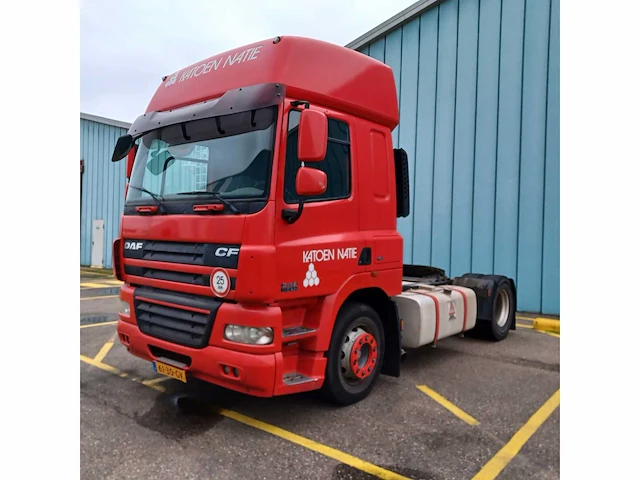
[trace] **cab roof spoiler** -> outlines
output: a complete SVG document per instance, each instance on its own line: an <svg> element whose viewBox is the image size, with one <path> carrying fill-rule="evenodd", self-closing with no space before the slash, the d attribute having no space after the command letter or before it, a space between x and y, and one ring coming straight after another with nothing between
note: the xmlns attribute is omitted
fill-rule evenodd
<svg viewBox="0 0 640 480"><path fill-rule="evenodd" d="M285 100L285 85L278 83L264 83L233 89L228 91L218 98L207 100L180 108L163 111L148 112L138 117L131 126L128 132L133 138L137 138L152 130L189 121L197 120L252 110L277 105Z"/></svg>

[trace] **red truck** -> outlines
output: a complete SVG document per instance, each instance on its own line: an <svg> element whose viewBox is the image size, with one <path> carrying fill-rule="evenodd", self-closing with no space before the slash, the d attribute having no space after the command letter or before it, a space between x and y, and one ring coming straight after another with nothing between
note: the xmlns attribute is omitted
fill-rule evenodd
<svg viewBox="0 0 640 480"><path fill-rule="evenodd" d="M117 328L119 340L132 354L152 362L156 372L184 381L195 378L248 394L265 397L320 389L327 399L346 406L368 396L379 374L398 376L405 351L474 329L493 340L503 340L515 326L516 296L514 280L498 275L467 274L450 280L440 268L403 264L403 240L397 229L398 218L410 215L409 163L404 149L393 149L392 132L400 120L396 87L391 67L358 52L314 39L284 36L259 42L211 57L163 78L145 112L117 142L112 161L126 160L126 199L118 238L113 243L113 266L116 277L124 282L119 295L123 305ZM415 211L415 222L429 220Z"/></svg>

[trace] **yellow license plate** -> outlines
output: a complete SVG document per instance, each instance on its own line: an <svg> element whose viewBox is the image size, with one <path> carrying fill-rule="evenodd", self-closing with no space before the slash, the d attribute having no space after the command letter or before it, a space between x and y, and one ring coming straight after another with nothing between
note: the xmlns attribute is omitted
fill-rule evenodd
<svg viewBox="0 0 640 480"><path fill-rule="evenodd" d="M154 367L157 373L179 380L185 383L187 382L186 371L172 366L158 361L154 362Z"/></svg>

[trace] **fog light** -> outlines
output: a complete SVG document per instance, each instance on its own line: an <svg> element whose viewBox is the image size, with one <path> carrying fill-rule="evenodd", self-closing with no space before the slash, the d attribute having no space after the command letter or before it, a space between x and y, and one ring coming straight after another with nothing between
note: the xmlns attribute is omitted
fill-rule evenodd
<svg viewBox="0 0 640 480"><path fill-rule="evenodd" d="M223 365L223 371L225 374L229 374L229 367L227 365Z"/></svg>
<svg viewBox="0 0 640 480"><path fill-rule="evenodd" d="M224 332L224 338L232 342L259 345L267 345L272 343L273 339L273 329L269 327L251 327L236 325L226 325Z"/></svg>
<svg viewBox="0 0 640 480"><path fill-rule="evenodd" d="M127 315L131 314L130 313L130 308L129 303L122 300L120 300L121 304L121 309L120 313Z"/></svg>

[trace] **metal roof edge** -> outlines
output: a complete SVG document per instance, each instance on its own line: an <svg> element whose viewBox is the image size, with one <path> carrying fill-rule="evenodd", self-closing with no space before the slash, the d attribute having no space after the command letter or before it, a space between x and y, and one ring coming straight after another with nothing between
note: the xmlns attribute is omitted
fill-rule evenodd
<svg viewBox="0 0 640 480"><path fill-rule="evenodd" d="M402 11L379 25L371 30L362 35L345 46L352 49L357 50L373 42L391 31L408 22L418 16L426 10L437 5L446 0L419 0Z"/></svg>
<svg viewBox="0 0 640 480"><path fill-rule="evenodd" d="M107 118L90 114L80 112L80 118L82 119L112 126L123 128L128 130L132 124L125 122L121 121Z"/></svg>

